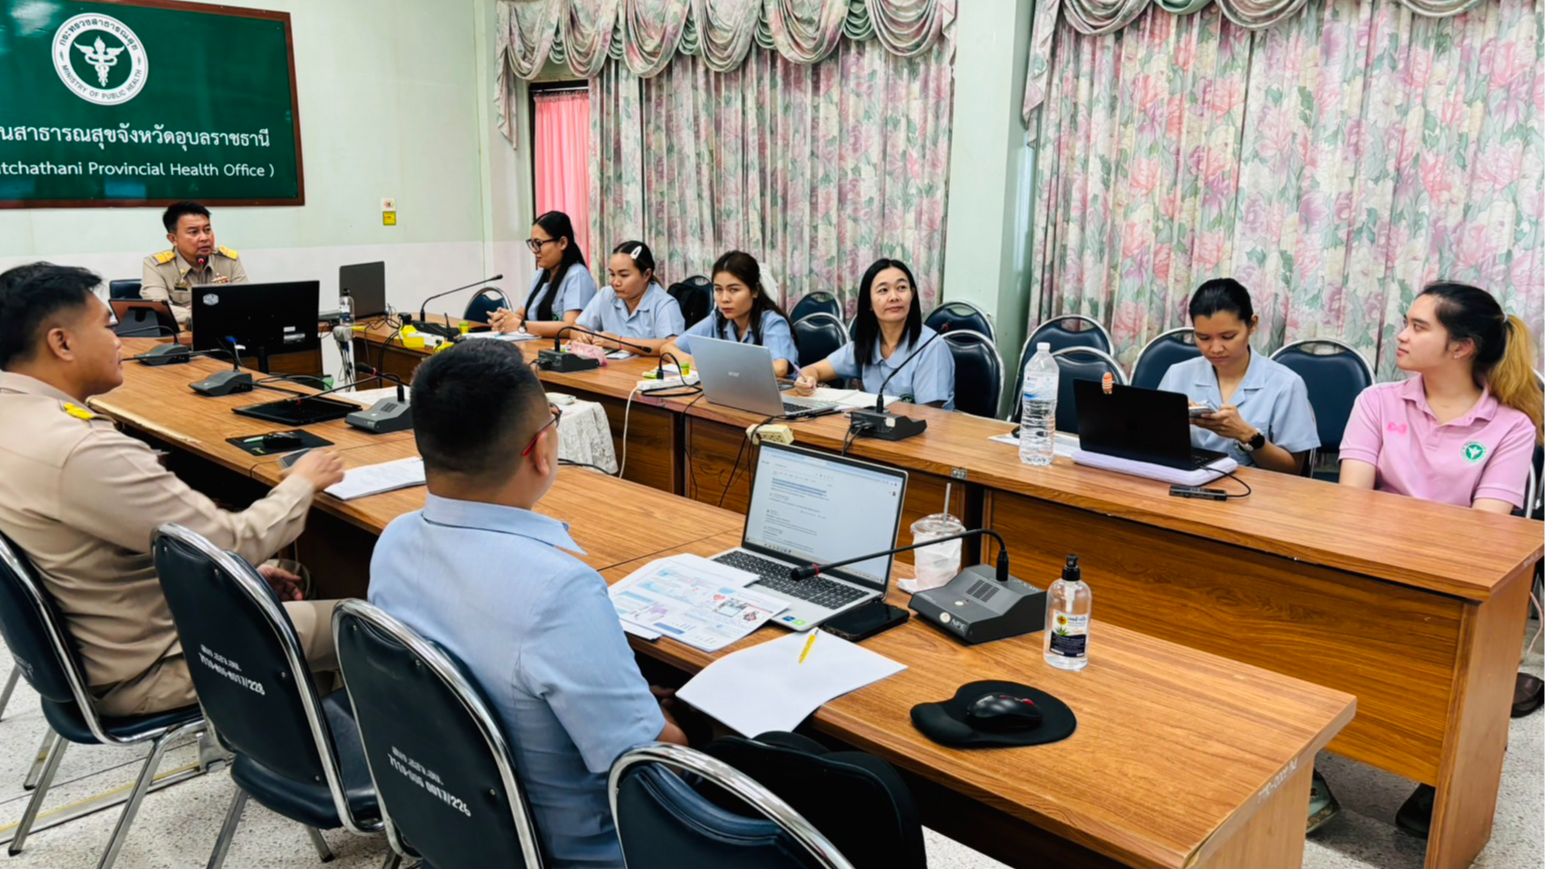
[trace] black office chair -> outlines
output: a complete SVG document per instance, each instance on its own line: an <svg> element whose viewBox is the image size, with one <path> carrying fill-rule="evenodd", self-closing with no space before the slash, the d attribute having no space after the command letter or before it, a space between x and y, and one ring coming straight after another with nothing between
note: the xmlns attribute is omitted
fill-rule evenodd
<svg viewBox="0 0 1545 869"><path fill-rule="evenodd" d="M813 291L805 295L795 304L790 313L791 321L796 322L813 313L826 313L841 320L843 312L841 304L837 297L831 293L823 291Z"/></svg>
<svg viewBox="0 0 1545 869"><path fill-rule="evenodd" d="M608 786L611 807L628 869L680 869L684 867L735 867L739 869L854 869L851 864L824 835L768 789L723 762L684 746L657 743L630 750L613 763ZM732 796L761 818L726 811L683 780L681 773L695 777L699 788L715 787Z"/></svg>
<svg viewBox="0 0 1545 869"><path fill-rule="evenodd" d="M510 742L479 688L452 656L391 616L363 601L350 600L340 603L334 614L334 640L390 841L396 854L422 858L437 869L477 869L495 867L538 869L542 866L540 846L517 776ZM401 770L414 764L434 772L433 785L454 800L443 799L411 781Z"/></svg>
<svg viewBox="0 0 1545 869"><path fill-rule="evenodd" d="M941 333L963 330L974 331L986 336L991 343L996 341L995 330L991 317L977 306L969 302L961 301L951 301L937 306L924 317L924 325Z"/></svg>
<svg viewBox="0 0 1545 869"><path fill-rule="evenodd" d="M706 276L696 275L671 285L667 291L678 303L682 311L686 328L689 328L708 316L714 306L713 289L711 281Z"/></svg>
<svg viewBox="0 0 1545 869"><path fill-rule="evenodd" d="M220 550L204 538L180 525L169 524L159 527L151 544L162 589L171 609L201 706L225 747L235 754L231 777L237 787L208 866L221 869L249 796L274 812L304 825L323 863L333 857L320 831L344 827L356 834L380 833L383 820L345 691L319 697L292 622L265 580L240 556Z"/></svg>
<svg viewBox="0 0 1545 869"><path fill-rule="evenodd" d="M1059 365L1059 378L1058 401L1056 409L1056 427L1058 431L1076 434L1078 430L1076 406L1073 383L1078 380L1102 381L1105 373L1111 373L1116 384L1128 385L1127 377L1114 358L1098 349L1087 347L1072 347L1056 351L1052 355ZM1022 408L1017 408L1013 420L1017 422Z"/></svg>
<svg viewBox="0 0 1545 869"><path fill-rule="evenodd" d="M792 733L766 733L754 739L724 737L706 745L703 752L726 763L770 790L823 832L842 853L849 856L856 869L925 869L927 861L922 828L911 794L895 769L883 759L857 751L831 752L814 740ZM737 806L720 803L722 807L734 811Z"/></svg>
<svg viewBox="0 0 1545 869"><path fill-rule="evenodd" d="M999 408L1004 386L1005 373L1001 357L989 336L972 330L958 329L941 333L941 339L947 346L954 360L955 374L954 405L956 410L994 419Z"/></svg>
<svg viewBox="0 0 1545 869"><path fill-rule="evenodd" d="M1027 339L1021 355L1028 362L1027 349L1031 356L1036 343L1045 342L1051 344L1052 351L1074 347L1091 347L1107 354L1113 353L1113 343L1108 332L1102 324L1092 318L1081 315L1066 315L1047 320L1040 324Z"/></svg>
<svg viewBox="0 0 1545 869"><path fill-rule="evenodd" d="M795 321L792 330L799 353L799 365L803 367L824 360L832 353L849 342L849 337L840 319L833 315L823 312L815 312Z"/></svg>
<svg viewBox="0 0 1545 869"><path fill-rule="evenodd" d="M469 302L463 314L463 320L474 323L488 324L493 313L502 307L507 308L508 304L507 299L501 291L493 287L485 287L476 294Z"/></svg>
<svg viewBox="0 0 1545 869"><path fill-rule="evenodd" d="M29 560L4 535L0 533L0 632L15 664L38 694L52 737L36 785L8 849L12 857L22 851L69 744L123 746L151 743L151 750L125 800L122 811L97 868L108 869L115 863L145 794L202 773L202 769L185 770L155 781L156 773L167 746L207 727L199 707L192 706L164 713L119 718L99 716L88 691L77 648L60 613ZM65 818L74 814L64 810Z"/></svg>
<svg viewBox="0 0 1545 869"><path fill-rule="evenodd" d="M109 281L109 300L128 300L141 298L142 279L117 279Z"/></svg>
<svg viewBox="0 0 1545 869"><path fill-rule="evenodd" d="M1193 327L1181 327L1163 332L1150 341L1140 352L1133 366L1131 378L1131 385L1147 389L1157 389L1165 374L1173 365L1200 356L1201 352L1195 343Z"/></svg>
<svg viewBox="0 0 1545 869"><path fill-rule="evenodd" d="M1315 417L1320 443L1315 454L1336 454L1358 395L1375 382L1373 369L1360 353L1349 345L1337 340L1321 338L1289 343L1271 355L1272 359L1294 371L1304 380ZM1333 462L1327 472L1315 475L1330 479L1339 479L1339 465ZM1311 455L1309 465L1311 469L1316 465L1315 456Z"/></svg>

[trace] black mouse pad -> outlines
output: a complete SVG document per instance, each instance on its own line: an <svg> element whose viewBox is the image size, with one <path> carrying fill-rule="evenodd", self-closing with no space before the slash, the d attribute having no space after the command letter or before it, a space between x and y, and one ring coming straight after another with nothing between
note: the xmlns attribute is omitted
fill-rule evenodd
<svg viewBox="0 0 1545 869"><path fill-rule="evenodd" d="M919 704L911 709L912 722L917 729L934 741L944 745L966 748L1040 745L1063 740L1072 735L1077 727L1076 717L1067 704L1046 692L1017 683L1002 681L978 681L961 686L952 698L943 702ZM974 700L987 693L1005 693L1028 698L1036 703L1043 715L1042 725L1034 729L1002 732L989 732L976 729L968 722L967 709Z"/></svg>
<svg viewBox="0 0 1545 869"><path fill-rule="evenodd" d="M308 449L332 445L332 442L304 430L294 430L282 433L297 435L300 439L299 444L277 448L266 447L264 443L265 434L244 437L230 438L226 441L254 456L270 456L302 449Z"/></svg>

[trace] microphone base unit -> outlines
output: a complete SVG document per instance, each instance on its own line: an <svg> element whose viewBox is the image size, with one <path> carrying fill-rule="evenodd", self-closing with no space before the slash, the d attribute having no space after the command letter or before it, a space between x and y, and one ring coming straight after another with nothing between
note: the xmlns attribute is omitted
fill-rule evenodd
<svg viewBox="0 0 1545 869"><path fill-rule="evenodd" d="M891 441L900 441L923 433L927 427L927 420L916 420L884 411L862 410L854 410L849 414L850 427L859 428L863 436Z"/></svg>
<svg viewBox="0 0 1545 869"><path fill-rule="evenodd" d="M224 370L216 373L202 380L189 384L190 388L197 393L207 396L221 396L252 391L256 387L251 374L243 371Z"/></svg>
<svg viewBox="0 0 1545 869"><path fill-rule="evenodd" d="M1007 582L999 582L991 565L976 565L961 572L946 585L913 594L910 606L922 621L929 623L969 645L1033 633L1045 629L1046 592L1011 576Z"/></svg>
<svg viewBox="0 0 1545 869"><path fill-rule="evenodd" d="M181 364L191 362L191 351L189 347L173 343L160 346L132 358L148 366L157 366L175 364Z"/></svg>
<svg viewBox="0 0 1545 869"><path fill-rule="evenodd" d="M386 398L376 402L369 408L348 414L344 421L350 426L374 433L381 434L410 430L413 426L410 403L393 398Z"/></svg>
<svg viewBox="0 0 1545 869"><path fill-rule="evenodd" d="M446 340L451 340L461 337L460 328L421 320L413 325L420 333L438 336Z"/></svg>
<svg viewBox="0 0 1545 869"><path fill-rule="evenodd" d="M541 370L562 373L571 373L598 369L601 365L600 360L562 351L545 349L539 351L538 366Z"/></svg>

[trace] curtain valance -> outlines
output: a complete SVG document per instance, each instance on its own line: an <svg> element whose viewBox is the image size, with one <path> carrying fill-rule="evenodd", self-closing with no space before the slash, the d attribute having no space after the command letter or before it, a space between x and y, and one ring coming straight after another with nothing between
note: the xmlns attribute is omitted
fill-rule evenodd
<svg viewBox="0 0 1545 869"><path fill-rule="evenodd" d="M1273 26L1301 11L1307 0L1039 0L1033 22L1023 117L1033 139L1036 134L1036 115L1045 98L1052 62L1054 37L1060 17L1079 33L1092 36L1106 35L1127 27L1152 5L1176 15L1193 14L1216 2L1223 16L1236 25L1247 30L1262 30ZM1478 5L1483 0L1397 0L1417 15L1436 18L1458 15Z"/></svg>

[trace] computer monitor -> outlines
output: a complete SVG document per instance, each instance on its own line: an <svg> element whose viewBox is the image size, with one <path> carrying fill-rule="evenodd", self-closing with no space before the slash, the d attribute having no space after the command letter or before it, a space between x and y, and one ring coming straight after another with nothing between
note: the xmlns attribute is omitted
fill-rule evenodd
<svg viewBox="0 0 1545 869"><path fill-rule="evenodd" d="M385 283L385 266L384 261L341 266L339 272L340 295L346 290L352 298L352 316L357 321L380 316L387 314Z"/></svg>
<svg viewBox="0 0 1545 869"><path fill-rule="evenodd" d="M745 549L788 560L812 564L842 560L896 546L908 473L903 470L764 441L759 453L742 542ZM884 592L890 576L893 556L886 555L828 572L832 575Z"/></svg>
<svg viewBox="0 0 1545 869"><path fill-rule="evenodd" d="M241 346L242 361L265 372L269 371L269 360L276 356L303 353L321 355L318 325L320 290L318 281L215 284L192 287L192 323L194 350L231 349L231 339Z"/></svg>

